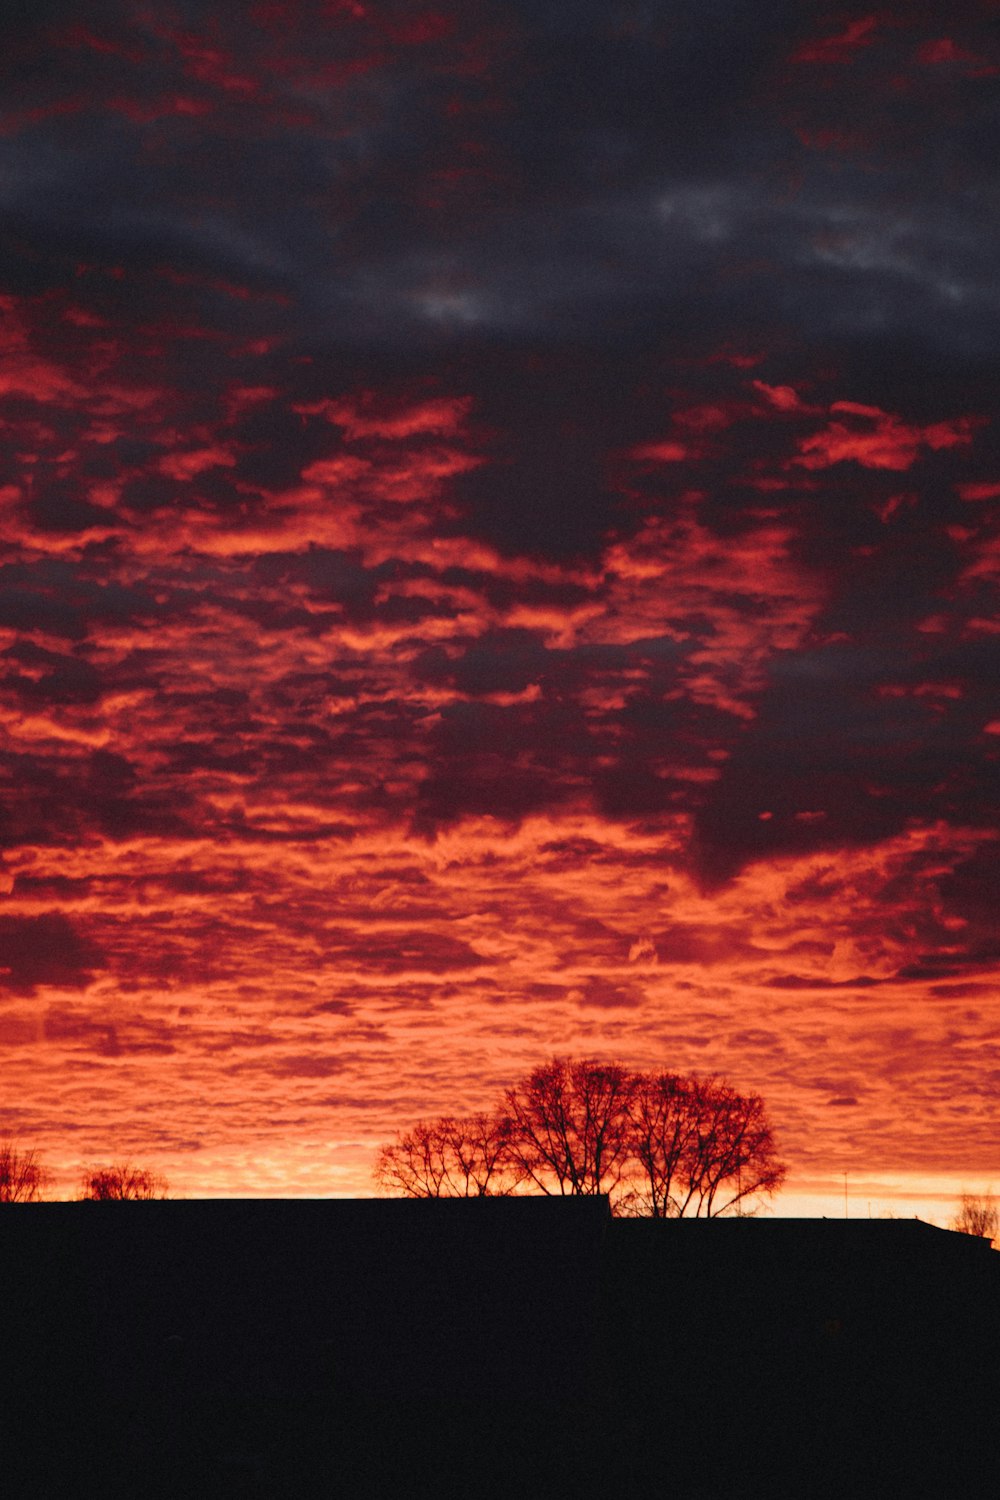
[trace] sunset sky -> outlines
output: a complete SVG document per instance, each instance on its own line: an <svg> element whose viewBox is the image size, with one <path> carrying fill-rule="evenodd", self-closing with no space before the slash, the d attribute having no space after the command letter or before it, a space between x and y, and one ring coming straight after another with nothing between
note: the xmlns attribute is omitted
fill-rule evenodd
<svg viewBox="0 0 1000 1500"><path fill-rule="evenodd" d="M258 3L8 0L0 12L0 1047L0 1130L39 1150L69 1193L83 1164L130 1154L189 1196L370 1193L373 1149L420 1116L476 1110L553 1052L723 1076L764 1096L791 1176L777 1212L844 1212L893 1210L946 1220L958 1191L1000 1185L1000 297L998 277L1000 74L996 0L896 1L871 12L777 0L262 0Z"/></svg>

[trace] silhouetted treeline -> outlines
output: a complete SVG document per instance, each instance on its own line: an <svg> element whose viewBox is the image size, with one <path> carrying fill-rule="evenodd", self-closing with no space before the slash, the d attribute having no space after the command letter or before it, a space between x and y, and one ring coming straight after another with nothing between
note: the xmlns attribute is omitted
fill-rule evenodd
<svg viewBox="0 0 1000 1500"><path fill-rule="evenodd" d="M567 1196L608 1195L616 1213L660 1218L707 1217L743 1211L750 1200L773 1193L785 1177L763 1101L758 1094L743 1094L721 1079L629 1070L621 1063L553 1058L507 1090L494 1111L461 1118L449 1116L419 1122L380 1149L373 1172L382 1191L413 1197L507 1196L524 1193Z"/></svg>
<svg viewBox="0 0 1000 1500"><path fill-rule="evenodd" d="M993 1193L977 1194L963 1193L959 1201L959 1207L951 1222L951 1229L995 1241L1000 1235L1000 1207Z"/></svg>
<svg viewBox="0 0 1000 1500"><path fill-rule="evenodd" d="M17 1203L39 1201L48 1182L48 1175L36 1152L30 1149L24 1150L19 1148L11 1141L0 1142L0 1203Z"/></svg>
<svg viewBox="0 0 1000 1500"><path fill-rule="evenodd" d="M89 1166L82 1170L78 1198L85 1201L136 1200L162 1199L168 1195L168 1185L165 1178L124 1158L104 1166ZM21 1148L9 1140L0 1143L0 1203L29 1203L44 1200L53 1177L35 1150Z"/></svg>

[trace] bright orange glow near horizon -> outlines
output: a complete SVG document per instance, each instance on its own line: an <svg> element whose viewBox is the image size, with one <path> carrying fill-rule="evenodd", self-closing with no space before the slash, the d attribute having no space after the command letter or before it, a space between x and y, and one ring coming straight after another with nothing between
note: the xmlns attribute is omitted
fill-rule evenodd
<svg viewBox="0 0 1000 1500"><path fill-rule="evenodd" d="M210 3L191 24L123 0L99 0L81 27L57 4L6 22L0 276L0 1131L39 1151L68 1194L85 1164L130 1156L195 1196L369 1194L375 1147L421 1116L489 1109L505 1087L555 1052L716 1075L764 1096L790 1178L774 1211L842 1213L899 1212L947 1222L957 1193L1000 1187L1000 612L1000 508L995 231L972 206L986 165L975 129L997 69L988 5L969 2L945 39L901 5L874 18L732 10L715 29L684 3L664 28L640 5L594 1L544 17L522 4L254 4L247 22Z"/></svg>

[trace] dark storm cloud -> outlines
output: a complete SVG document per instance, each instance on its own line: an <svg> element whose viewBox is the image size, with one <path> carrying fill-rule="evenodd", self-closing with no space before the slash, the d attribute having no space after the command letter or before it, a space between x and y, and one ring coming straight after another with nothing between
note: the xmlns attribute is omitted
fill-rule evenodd
<svg viewBox="0 0 1000 1500"><path fill-rule="evenodd" d="M345 21L309 34L318 65L362 60L346 135L329 102L274 74L262 103L257 85L266 35L186 13L202 51L173 24L157 27L124 5L96 6L81 30L64 6L11 14L12 120L6 178L14 258L51 267L56 283L83 262L76 289L83 306L122 329L197 321L245 334L263 297L269 321L308 347L437 344L446 381L474 392L474 431L486 462L452 483L456 533L484 537L507 553L592 554L610 532L631 526L630 504L670 505L660 480L633 474L623 496L622 452L661 434L672 410L698 396L694 359L729 342L782 348L793 361L819 344L866 382L857 395L918 416L932 356L961 384L962 359L994 329L991 236L976 189L991 112L987 81L919 58L919 19L877 24L842 43L797 5L725 6L600 5L477 11L495 81L460 75L452 41L411 49ZM795 548L836 582L823 627L862 635L913 624L957 571L955 547L943 531L958 515L927 463L907 479L928 485L900 538L886 538L875 510L890 498L895 477L842 462L818 478L814 496L771 502L795 524ZM237 453L233 469L212 468L198 480L199 501L238 508L251 490L281 490L339 445L332 425L290 411L281 397L260 403L221 431ZM773 426L737 416L722 441L676 472L705 489L704 518L719 530L745 527L754 491L741 482L743 466L787 463L810 418ZM545 653L494 634L471 644L444 674L460 691L515 690L546 672ZM118 503L138 518L177 505L189 487L149 467L155 446L124 438L90 458L125 477ZM333 553L288 566L358 619L371 613L383 575ZM72 534L105 517L68 479L37 477L27 508L39 531ZM604 806L617 814L657 799L639 750L605 775ZM202 376L182 398L210 411L232 355L187 353ZM9 623L42 620L72 592L27 599L16 587L5 595ZM929 109L939 111L935 172L912 153ZM780 709L772 737L760 730L761 758L799 743ZM984 44L975 15L962 14L971 51ZM852 134L831 135L830 119L850 108ZM277 130L294 94L302 107L299 124ZM891 373L892 351L906 342L908 373ZM529 767L518 804L542 794ZM431 606L395 600L417 622ZM460 160L461 192L440 169ZM276 628L305 617L266 611ZM500 331L516 341L505 351L488 344ZM866 738L856 721L838 740ZM886 91L894 69L908 87Z"/></svg>
<svg viewBox="0 0 1000 1500"><path fill-rule="evenodd" d="M610 982L602 976L589 976L577 1002L582 1008L594 1008L598 1010L629 1010L639 1007L642 1003L642 993L637 987Z"/></svg>
<svg viewBox="0 0 1000 1500"><path fill-rule="evenodd" d="M310 545L306 552L274 552L265 554L255 561L255 572L267 583L286 587L293 583L304 584L313 600L342 606L354 618L370 617L375 608L375 595L380 583L393 572L392 567L366 568L359 550L351 552ZM428 575L429 570L416 567L409 569L412 576Z"/></svg>
<svg viewBox="0 0 1000 1500"><path fill-rule="evenodd" d="M571 771L575 754L585 753L587 733L584 718L575 708L531 703L506 707L489 703L459 702L444 708L429 747L429 771L420 784L417 826L425 831L469 815L488 815L512 824L563 799L572 787Z"/></svg>
<svg viewBox="0 0 1000 1500"><path fill-rule="evenodd" d="M240 454L235 469L235 478L245 480L261 489L279 489L292 485L307 465L317 459L328 456L340 446L328 423L315 419L311 420L288 409L282 400L256 405L233 426L231 437Z"/></svg>
<svg viewBox="0 0 1000 1500"><path fill-rule="evenodd" d="M217 420L217 398L245 361L233 344L265 329L291 356L273 366L281 392L218 430L234 449L234 467L209 469L193 491L123 450L122 514L138 519L190 500L236 514L339 448L333 426L288 410L287 392L316 378L350 379L350 357L435 361L444 386L473 396L473 431L482 463L449 483L455 534L480 536L505 552L564 558L593 555L610 534L632 528L638 503L666 504L640 474L624 479L623 451L661 436L671 408L697 385L696 363L726 346L769 356L760 373L821 355L830 391L852 379L851 397L915 415L931 381L939 395L996 346L995 239L988 187L997 114L982 7L951 13L965 63L934 43L936 18L913 7L880 13L860 30L796 5L590 4L548 7L475 5L421 18L405 5L363 14L304 6L254 10L249 26L198 5L163 20L110 0L78 23L64 6L12 12L8 139L3 143L10 288L72 285L79 306L131 340L127 360L166 369L190 420ZM736 423L726 442L678 473L703 488L706 520L723 531L742 527L754 497L738 467L795 440L792 426L768 438L759 422ZM798 507L803 553L866 543L879 477L831 474L822 503ZM37 529L70 535L107 518L71 481L37 483L26 505ZM936 533L923 550L884 561L909 599L948 570ZM852 628L864 598L833 601L830 628ZM64 341L66 324L38 317L36 338Z"/></svg>
<svg viewBox="0 0 1000 1500"><path fill-rule="evenodd" d="M841 67L794 61L796 47L818 30L815 12L781 2L747 9L722 3L709 6L580 5L571 15L539 8L474 6L448 14L440 37L407 46L406 28L338 15L308 31L309 56L295 56L295 11L290 8L283 56L266 28L192 10L186 27L151 23L125 4L98 6L75 31L59 8L17 25L8 108L19 128L7 145L6 204L28 239L84 261L149 268L150 260L289 293L300 333L319 316L333 339L421 340L491 329L560 342L569 331L637 344L655 327L707 343L784 328L814 337L915 334L934 343L987 346L981 318L995 319L989 217L974 188L993 160L985 148L998 111L990 79L917 60L926 33L912 12L882 19L867 45ZM854 148L803 144L822 135L825 117L847 114L855 126ZM941 116L933 165L916 158L929 110ZM180 94L182 110L157 114L157 101ZM248 305L230 298L229 319Z"/></svg>
<svg viewBox="0 0 1000 1500"><path fill-rule="evenodd" d="M967 923L979 944L995 950L1000 949L1000 842L993 840L985 843L969 858L961 862L938 882L947 912Z"/></svg>
<svg viewBox="0 0 1000 1500"><path fill-rule="evenodd" d="M450 653L439 647L431 647L415 659L412 671L418 681L449 684L462 694L473 698L500 692L519 693L532 685L544 684L553 700L567 702L585 685L601 681L602 676L615 679L626 666L643 673L646 689L652 693L661 713L664 707L654 695L675 684L677 669L686 652L675 640L666 637L634 640L627 645L592 645L563 650L546 647L539 633L521 628L486 630L469 642L456 642L462 649ZM637 724L643 719L639 689L623 716Z"/></svg>
<svg viewBox="0 0 1000 1500"><path fill-rule="evenodd" d="M864 1150L892 1124L898 1166L930 1092L981 1112L968 1147L941 1133L929 1164L992 1161L987 1085L995 967L1000 708L995 586L1000 575L995 5L898 3L861 15L781 0L375 0L255 0L251 3L10 0L0 12L0 958L5 1062L27 1119L100 1120L119 1139L205 1143L223 1152L193 1191L330 1191L315 1140L350 1140L354 1175L332 1187L365 1191L365 1143L421 1114L476 1107L472 1080L489 1072L491 1090L549 1048L624 1051L638 1066L717 1067L773 1097L800 1157L846 1164L851 1101L862 1099ZM66 1069L102 1077L101 1098L62 1099ZM878 1092L901 1058L917 1093ZM268 1053L249 1096L240 1052ZM837 1071L815 1077L822 1048L840 1057Z"/></svg>
<svg viewBox="0 0 1000 1500"><path fill-rule="evenodd" d="M42 398L31 420L53 425L18 504L36 534L60 540L114 520L128 528L194 511L246 523L318 463L348 452L362 464L383 461L382 441L304 407L360 381L405 392L432 352L436 390L471 397L467 441L478 463L447 481L435 532L557 561L587 558L696 490L699 521L720 537L752 535L764 508L789 528L789 551L826 586L815 631L918 657L927 676L944 673L963 693L937 724L919 697L878 698L880 686L919 685L887 661L817 649L774 664L753 724L736 734L719 710L683 701L672 658L650 666L642 642L558 652L530 630L496 628L414 652L410 679L474 698L540 688L540 705L446 707L429 740L418 822L489 810L514 819L587 786L611 818L650 817L673 806L681 789L655 762L670 741L697 767L710 741L732 751L717 782L686 786L706 869L730 873L756 854L883 835L928 812L942 784L956 816L988 787L994 761L978 733L990 713L988 667L970 665L974 688L948 653L989 650L953 639L933 662L916 638L925 616L952 608L969 516L952 483L962 456L912 444L893 469L850 456L803 468L825 423L862 430L882 419L831 412L838 398L877 406L891 432L988 414L998 394L982 363L998 334L987 142L998 115L982 7L951 12L952 50L934 13L900 6L861 26L791 4L447 6L436 20L395 4L372 13L258 6L247 23L197 4L162 17L110 0L78 19L70 6L10 9L4 184L9 289L38 292L30 328L39 349L86 348L88 317L119 347L124 372L155 372L168 394L97 440ZM266 586L305 589L307 600L227 594L226 611L277 634L329 628L322 604L355 623L419 625L456 613L441 588L470 586L495 606L531 595L524 584L398 558L372 567L350 549L267 552L252 565ZM79 641L99 622L150 618L141 589L102 580L99 557L89 571L64 562L11 563L0 571L0 623ZM180 734L161 748L173 774L317 771L336 752L320 728L284 744L249 717L222 743ZM70 656L7 678L24 701L96 701L96 667ZM99 796L96 815L110 833L163 825L166 793L130 790ZM577 694L640 665L646 674L614 712L582 714ZM219 447L195 475L170 470L176 421ZM998 430L977 425L969 476L990 483ZM102 500L57 461L69 440L82 443L82 476L117 487ZM799 408L750 396L751 376L803 389ZM159 590L156 618L180 618L199 596L180 585ZM535 582L535 602L574 603L585 588ZM668 465L634 457L666 441L681 455ZM47 296L72 295L76 323L54 315ZM249 406L225 405L241 380L260 390ZM155 682L155 659L135 656L133 681ZM337 683L304 674L295 683L332 694ZM337 753L372 743L357 724ZM694 642L710 642L711 627L689 621ZM245 349L264 330L278 351Z"/></svg>
<svg viewBox="0 0 1000 1500"><path fill-rule="evenodd" d="M140 1018L133 1018L124 1024L114 1020L96 1018L90 1015L61 1010L53 1007L45 1015L43 1027L45 1040L73 1049L114 1058L136 1054L169 1055L175 1052L170 1027L155 1023L151 1024Z"/></svg>
<svg viewBox="0 0 1000 1500"><path fill-rule="evenodd" d="M984 724L1000 711L998 640L994 638L934 652L910 638L908 660L891 640L882 650L833 645L813 652L791 653L775 662L753 726L741 738L718 781L710 790L696 818L696 843L704 875L710 882L726 878L751 860L821 848L871 843L899 832L912 821L928 821L939 815L963 826L994 827L1000 812L997 736L983 733Z"/></svg>
<svg viewBox="0 0 1000 1500"><path fill-rule="evenodd" d="M510 823L586 790L606 814L627 819L662 811L678 798L678 783L656 772L664 756L672 756L679 765L702 764L704 746L722 716L684 701L666 703L663 696L675 688L686 651L670 638L639 639L626 645L592 645L564 651L545 647L537 633L523 629L486 631L455 654L431 646L414 659L411 671L417 683L446 684L468 699L442 708L423 752L428 771L419 788L418 827L427 828L466 816L488 814ZM626 671L632 679L625 703L604 709L599 704L608 683L618 683ZM528 689L539 696L515 703L488 701L493 695L524 694Z"/></svg>
<svg viewBox="0 0 1000 1500"><path fill-rule="evenodd" d="M7 989L18 995L31 995L39 986L49 985L84 988L93 976L92 970L103 962L101 954L92 942L79 934L72 923L60 911L48 911L32 917L16 917L0 916L0 989Z"/></svg>
<svg viewBox="0 0 1000 1500"><path fill-rule="evenodd" d="M9 661L14 669L5 673L0 666L0 687L19 696L26 705L34 703L95 703L101 695L101 676L91 663L76 657L59 654L36 646L31 641L20 641L0 655L0 660ZM30 670L28 675L22 675L17 670L18 664Z"/></svg>
<svg viewBox="0 0 1000 1500"><path fill-rule="evenodd" d="M78 533L108 522L107 512L81 498L79 480L54 478L48 479L43 475L36 475L31 485L28 512L32 525L41 532L60 533Z"/></svg>
<svg viewBox="0 0 1000 1500"><path fill-rule="evenodd" d="M74 640L84 637L90 624L127 624L152 612L152 601L141 589L92 577L90 569L56 559L44 559L33 563L11 563L0 567L0 624L24 631L41 629L57 637Z"/></svg>
<svg viewBox="0 0 1000 1500"><path fill-rule="evenodd" d="M190 818L196 805L191 788L173 785L163 778L151 777L139 788L135 771L125 758L110 752L53 754L51 744L43 746L18 754L7 751L0 755L0 773L5 789L4 805L0 810L0 847L11 849L32 845L70 848L99 834L117 842L139 837L190 839L199 836L198 817ZM58 703L74 705L73 697L61 691Z"/></svg>

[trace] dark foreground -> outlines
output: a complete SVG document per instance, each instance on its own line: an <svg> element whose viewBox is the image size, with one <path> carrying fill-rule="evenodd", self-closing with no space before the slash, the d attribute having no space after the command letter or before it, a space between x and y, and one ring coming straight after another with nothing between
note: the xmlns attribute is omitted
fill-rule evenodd
<svg viewBox="0 0 1000 1500"><path fill-rule="evenodd" d="M911 1221L612 1221L603 1200L456 1200L47 1204L9 1208L0 1219L0 1263L5 1309L0 1348L1 1493L12 1498L105 1495L394 1497L444 1495L535 1497L952 1495L993 1492L1000 1466L1000 1258L983 1243Z"/></svg>

